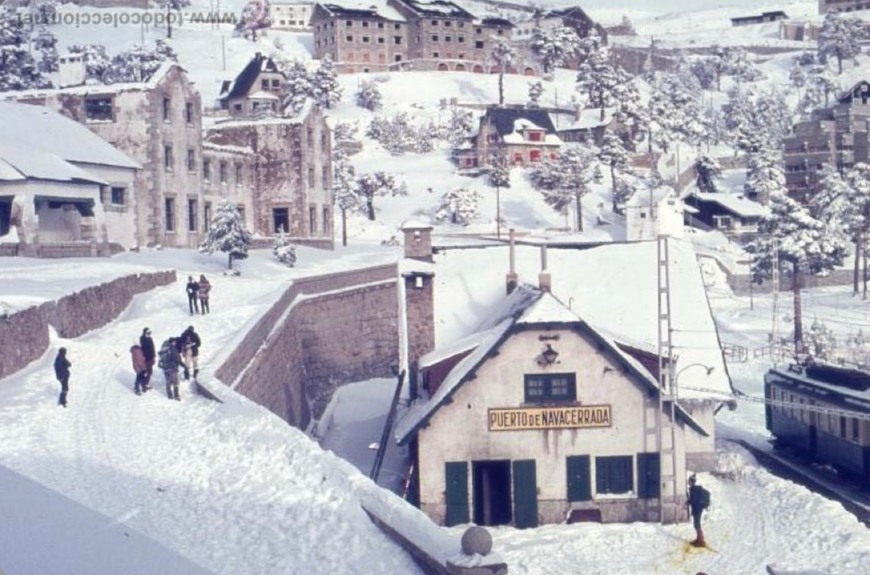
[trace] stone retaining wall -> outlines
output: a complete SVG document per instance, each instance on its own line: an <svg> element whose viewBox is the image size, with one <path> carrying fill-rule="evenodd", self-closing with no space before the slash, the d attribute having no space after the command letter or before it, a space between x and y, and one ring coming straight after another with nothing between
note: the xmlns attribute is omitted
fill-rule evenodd
<svg viewBox="0 0 870 575"><path fill-rule="evenodd" d="M176 281L176 272L172 270L121 277L104 284L90 287L66 296L55 302L49 302L20 311L0 319L0 379L21 369L44 354L49 344L49 326L53 327L62 338L73 338L108 324L120 315L132 301L133 296Z"/></svg>
<svg viewBox="0 0 870 575"><path fill-rule="evenodd" d="M350 381L392 375L390 366L398 360L398 307L397 266L387 265L297 280L261 318L215 373L218 378L255 402L269 409L292 425L304 429L323 412L337 386Z"/></svg>
<svg viewBox="0 0 870 575"><path fill-rule="evenodd" d="M836 286L851 285L853 281L853 269L838 269L824 276L811 276L805 275L803 279L803 288L810 288ZM727 274L727 281L735 295L748 295L750 291L750 275ZM756 283L751 285L751 292L756 293L771 293L773 290L772 281L766 280L760 284ZM788 292L792 291L792 279L790 275L781 274L779 281L779 292Z"/></svg>

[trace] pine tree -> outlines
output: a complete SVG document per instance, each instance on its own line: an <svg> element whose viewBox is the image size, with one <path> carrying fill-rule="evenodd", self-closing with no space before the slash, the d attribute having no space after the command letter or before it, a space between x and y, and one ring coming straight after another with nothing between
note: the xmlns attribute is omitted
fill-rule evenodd
<svg viewBox="0 0 870 575"><path fill-rule="evenodd" d="M289 267L295 267L296 259L296 249L295 245L291 243L282 226L278 231L275 242L273 246L273 255L282 263Z"/></svg>
<svg viewBox="0 0 870 575"><path fill-rule="evenodd" d="M478 207L480 199L480 194L472 188L460 187L445 192L441 197L434 216L435 220L440 222L447 221L454 224L469 225L471 222L479 217Z"/></svg>
<svg viewBox="0 0 870 575"><path fill-rule="evenodd" d="M831 226L837 227L848 237L852 239L854 246L853 290L856 295L859 291L859 262L863 260L865 265L863 276L864 280L863 297L867 299L867 281L866 258L861 257L870 232L870 165L858 162L843 175L830 166L823 167L819 193L811 201L811 206L818 215Z"/></svg>
<svg viewBox="0 0 870 575"><path fill-rule="evenodd" d="M228 255L228 269L232 269L233 261L247 258L248 250L252 240L251 235L245 228L240 214L235 205L225 199L218 206L209 228L207 236L200 246L199 251L210 254L216 251L220 251Z"/></svg>
<svg viewBox="0 0 870 575"><path fill-rule="evenodd" d="M190 6L190 0L154 0L157 5L165 8L166 12L165 16L166 24L167 38L172 38L172 23L178 16L172 14L172 11L180 12L182 8Z"/></svg>
<svg viewBox="0 0 870 575"><path fill-rule="evenodd" d="M40 26L34 31L33 38L33 47L40 55L40 59L38 65L40 72L47 73L59 71L59 58L57 48L57 39L53 33L45 26Z"/></svg>
<svg viewBox="0 0 870 575"><path fill-rule="evenodd" d="M700 154L696 159L694 163L695 181L698 190L703 193L714 193L719 191L716 182L722 178L722 171L718 161L713 157L707 154Z"/></svg>
<svg viewBox="0 0 870 575"><path fill-rule="evenodd" d="M496 219L497 237L500 238L500 233L502 220L501 213L501 201L500 197L502 188L510 188L510 172L511 168L509 159L505 150L495 150L490 155L488 159L488 164L490 169L489 176L489 185L496 188Z"/></svg>
<svg viewBox="0 0 870 575"><path fill-rule="evenodd" d="M312 75L303 61L296 59L288 64L284 63L280 64L282 72L286 78L286 86L287 94L284 100L283 104L285 115L294 116L300 112L307 99L314 97L313 80Z"/></svg>
<svg viewBox="0 0 870 575"><path fill-rule="evenodd" d="M767 204L770 198L774 195L787 193L785 186L785 176L783 171L781 154L778 148L774 148L768 145L764 145L747 155L747 177L743 187L748 198L754 199L763 204Z"/></svg>
<svg viewBox="0 0 870 575"><path fill-rule="evenodd" d="M330 108L339 102L342 96L342 89L337 79L337 74L335 70L330 56L326 54L321 61L319 66L315 72L312 79L312 89L313 97L325 108Z"/></svg>
<svg viewBox="0 0 870 575"><path fill-rule="evenodd" d="M783 186L779 191L771 194L769 200L770 214L764 217L759 226L759 233L745 248L752 257L752 267L755 279L770 278L777 262L787 263L791 268L794 314L794 340L797 353L803 353L801 291L804 273L815 274L833 269L842 263L845 252L845 243L837 232L811 216L807 208L788 196Z"/></svg>
<svg viewBox="0 0 870 575"><path fill-rule="evenodd" d="M528 83L528 94L529 100L526 106L531 109L536 109L540 108L540 99L544 92L544 88L542 82L538 80L539 81L533 81Z"/></svg>
<svg viewBox="0 0 870 575"><path fill-rule="evenodd" d="M601 177L594 151L590 148L575 145L563 147L560 155L553 163L548 175L551 179L546 188L542 189L545 202L561 214L573 203L575 208L577 231L583 231L582 210L581 198L592 190L592 184L600 181ZM538 162L545 165L552 162Z"/></svg>
<svg viewBox="0 0 870 575"><path fill-rule="evenodd" d="M365 210L368 220L375 221L376 218L374 206L374 198L378 196L407 196L407 188L403 185L397 185L394 177L382 171L375 171L377 172L362 175L357 178L356 183L357 196L364 202Z"/></svg>
<svg viewBox="0 0 870 575"><path fill-rule="evenodd" d="M606 107L618 105L624 97L629 96L633 79L619 67L611 61L608 50L602 45L590 51L578 70L576 81L577 90L586 96L590 107L599 108L603 119Z"/></svg>
<svg viewBox="0 0 870 575"><path fill-rule="evenodd" d="M177 61L177 55L171 47L162 40L157 40L154 48L149 49L144 46L137 45L127 51L115 55L112 59L110 68L106 72L104 76L105 83L140 82L147 82L166 60Z"/></svg>
<svg viewBox="0 0 870 575"><path fill-rule="evenodd" d="M628 153L624 146L622 139L611 132L606 132L602 141L598 155L598 160L604 165L608 167L611 176L612 194L612 209L615 213L618 208L617 174L624 173L630 171Z"/></svg>
<svg viewBox="0 0 870 575"><path fill-rule="evenodd" d="M545 74L549 74L553 69L564 65L566 61L576 56L581 50L580 39L575 30L569 27L563 26L546 29L536 26L533 30L529 46L532 52L541 63Z"/></svg>
<svg viewBox="0 0 870 575"><path fill-rule="evenodd" d="M12 8L5 6L0 9L0 92L14 90L20 90L51 87L51 83L39 70L37 64L27 48L27 33L24 29L23 22Z"/></svg>
<svg viewBox="0 0 870 575"><path fill-rule="evenodd" d="M333 172L332 185L333 201L341 213L342 229L342 245L347 247L347 212L357 211L361 203L357 193L355 169L350 162L343 148L339 145L334 145L332 149L332 168Z"/></svg>
<svg viewBox="0 0 870 575"><path fill-rule="evenodd" d="M491 37L492 45L489 55L489 60L498 70L498 79L499 101L500 106L504 104L504 74L515 65L517 54L512 45L506 39L493 36Z"/></svg>
<svg viewBox="0 0 870 575"><path fill-rule="evenodd" d="M864 22L858 18L852 17L845 18L838 11L828 11L825 16L823 24L817 41L819 55L825 58L832 57L836 58L838 66L838 74L842 74L843 69L842 65L843 59L854 58L861 52L861 41L866 38L867 34Z"/></svg>
<svg viewBox="0 0 870 575"><path fill-rule="evenodd" d="M366 80L361 83L359 91L357 94L357 104L361 107L371 111L376 111L382 107L382 97L377 84L374 80Z"/></svg>

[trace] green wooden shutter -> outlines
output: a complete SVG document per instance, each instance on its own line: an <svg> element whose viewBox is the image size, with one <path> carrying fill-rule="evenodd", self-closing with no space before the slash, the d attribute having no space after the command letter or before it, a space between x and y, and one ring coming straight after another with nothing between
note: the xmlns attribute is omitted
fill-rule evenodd
<svg viewBox="0 0 870 575"><path fill-rule="evenodd" d="M536 465L535 460L518 460L512 462L513 466L514 498L514 523L517 528L526 528L538 526L537 507Z"/></svg>
<svg viewBox="0 0 870 575"><path fill-rule="evenodd" d="M658 453L638 453L637 458L638 482L638 497L649 499L659 497L660 489L660 459Z"/></svg>
<svg viewBox="0 0 870 575"><path fill-rule="evenodd" d="M567 497L568 501L586 501L591 500L590 459L588 455L570 456L566 458L567 480Z"/></svg>
<svg viewBox="0 0 870 575"><path fill-rule="evenodd" d="M468 479L468 467L466 462L445 462L445 469L446 493L445 495L446 513L445 522L448 527L469 522Z"/></svg>

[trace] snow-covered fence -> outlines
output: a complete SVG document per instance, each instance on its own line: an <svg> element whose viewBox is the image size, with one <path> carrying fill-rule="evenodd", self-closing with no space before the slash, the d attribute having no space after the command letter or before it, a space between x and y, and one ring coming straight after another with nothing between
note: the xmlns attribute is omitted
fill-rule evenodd
<svg viewBox="0 0 870 575"><path fill-rule="evenodd" d="M49 326L53 327L62 338L73 338L103 326L117 318L127 307L135 295L176 281L176 272L172 270L126 276L64 296L57 301L34 306L0 318L0 379L21 369L44 354L49 345Z"/></svg>

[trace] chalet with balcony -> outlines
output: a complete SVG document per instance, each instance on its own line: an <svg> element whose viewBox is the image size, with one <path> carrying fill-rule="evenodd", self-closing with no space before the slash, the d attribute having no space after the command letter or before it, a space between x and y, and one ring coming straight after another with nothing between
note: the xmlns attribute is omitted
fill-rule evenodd
<svg viewBox="0 0 870 575"><path fill-rule="evenodd" d="M553 159L557 157L562 144L548 113L542 110L519 108L489 107L481 119L478 133L471 138L471 146L457 153L457 160L461 168L484 167L488 165L491 155L496 153L506 155L512 165L524 165L539 161L544 158Z"/></svg>
<svg viewBox="0 0 870 575"><path fill-rule="evenodd" d="M740 236L745 236L757 233L759 224L764 216L770 213L769 208L740 194L720 193L706 193L695 191L685 197L686 212L692 214L688 221L694 225L701 223L697 227L719 230L727 235Z"/></svg>
<svg viewBox="0 0 870 575"><path fill-rule="evenodd" d="M282 98L286 90L286 79L273 60L258 52L233 81L227 81L223 84L219 98L220 107L228 111L231 116L252 116L262 112L277 114L282 113Z"/></svg>

